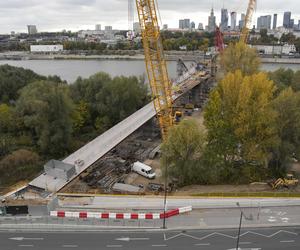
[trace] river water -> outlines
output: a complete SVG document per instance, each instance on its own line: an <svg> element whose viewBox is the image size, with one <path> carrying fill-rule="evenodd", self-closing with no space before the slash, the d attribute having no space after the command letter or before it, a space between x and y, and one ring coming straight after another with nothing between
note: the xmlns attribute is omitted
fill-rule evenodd
<svg viewBox="0 0 300 250"><path fill-rule="evenodd" d="M69 81L67 82L72 83L80 76L86 78L100 71L105 72L113 76L118 76L122 75L127 76L133 76L131 75L140 76L146 74L145 64L143 60L23 60L19 61L7 60L0 60L0 65L4 64L8 64L14 66L30 69L39 74L47 76L50 75L58 75L64 80ZM263 64L261 69L268 71L273 71L281 67L286 68L290 68L294 70L300 69L300 65L294 64ZM168 67L170 78L172 79L176 78L176 68L177 64L175 60L168 62Z"/></svg>

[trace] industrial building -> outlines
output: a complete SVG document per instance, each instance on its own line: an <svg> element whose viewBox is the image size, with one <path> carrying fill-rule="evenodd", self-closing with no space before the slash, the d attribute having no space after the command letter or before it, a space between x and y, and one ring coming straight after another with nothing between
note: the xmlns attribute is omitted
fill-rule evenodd
<svg viewBox="0 0 300 250"><path fill-rule="evenodd" d="M31 45L30 47L30 51L33 53L49 53L62 52L63 50L63 45Z"/></svg>

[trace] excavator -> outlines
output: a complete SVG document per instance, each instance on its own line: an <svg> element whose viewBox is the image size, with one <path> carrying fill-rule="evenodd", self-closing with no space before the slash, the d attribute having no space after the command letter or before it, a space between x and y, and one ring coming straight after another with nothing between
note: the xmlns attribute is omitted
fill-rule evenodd
<svg viewBox="0 0 300 250"><path fill-rule="evenodd" d="M295 178L293 174L287 174L285 178L278 178L277 180L269 182L269 184L272 188L272 189L289 188L287 189L293 188L297 186L299 182L299 180Z"/></svg>

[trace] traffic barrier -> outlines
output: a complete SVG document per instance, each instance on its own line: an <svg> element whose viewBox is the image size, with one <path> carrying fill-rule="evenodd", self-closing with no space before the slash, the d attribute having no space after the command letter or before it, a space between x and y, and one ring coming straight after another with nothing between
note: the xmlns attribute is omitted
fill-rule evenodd
<svg viewBox="0 0 300 250"><path fill-rule="evenodd" d="M183 207L175 209L160 213L108 213L86 212L82 212L60 211L52 211L50 212L50 216L54 217L65 218L76 218L85 219L89 218L106 219L119 219L148 220L159 219L168 218L184 213L186 213L192 211L192 206L187 206L189 207Z"/></svg>

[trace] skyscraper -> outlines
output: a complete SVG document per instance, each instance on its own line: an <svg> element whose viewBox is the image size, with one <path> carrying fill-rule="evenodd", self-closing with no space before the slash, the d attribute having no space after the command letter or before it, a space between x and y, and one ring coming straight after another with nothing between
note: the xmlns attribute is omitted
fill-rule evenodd
<svg viewBox="0 0 300 250"><path fill-rule="evenodd" d="M28 34L31 35L37 34L37 29L36 25L27 25L28 30Z"/></svg>
<svg viewBox="0 0 300 250"><path fill-rule="evenodd" d="M261 30L262 29L271 29L271 22L272 16L270 15L265 15L267 16L262 16L258 17L257 22L257 29Z"/></svg>
<svg viewBox="0 0 300 250"><path fill-rule="evenodd" d="M277 27L277 14L274 14L273 19L273 29L274 31Z"/></svg>
<svg viewBox="0 0 300 250"><path fill-rule="evenodd" d="M230 29L232 30L236 30L237 17L237 13L235 12L231 12L231 24Z"/></svg>
<svg viewBox="0 0 300 250"><path fill-rule="evenodd" d="M284 12L283 23L283 27L288 28L290 28L291 14L291 12Z"/></svg>
<svg viewBox="0 0 300 250"><path fill-rule="evenodd" d="M221 10L221 24L220 26L222 27L220 27L222 31L227 30L228 28L228 18L229 20L228 14L228 10L223 8Z"/></svg>
<svg viewBox="0 0 300 250"><path fill-rule="evenodd" d="M190 19L182 19L180 20L179 21L179 29L190 29Z"/></svg>
<svg viewBox="0 0 300 250"><path fill-rule="evenodd" d="M191 29L195 29L195 22L191 22L190 27Z"/></svg>
<svg viewBox="0 0 300 250"><path fill-rule="evenodd" d="M214 15L214 11L212 7L210 15L208 18L208 32L213 32L215 31L216 23L216 17Z"/></svg>
<svg viewBox="0 0 300 250"><path fill-rule="evenodd" d="M242 30L245 24L245 15L243 12L241 15L241 18L239 22L239 29Z"/></svg>
<svg viewBox="0 0 300 250"><path fill-rule="evenodd" d="M204 30L203 23L199 23L198 26L198 30Z"/></svg>

